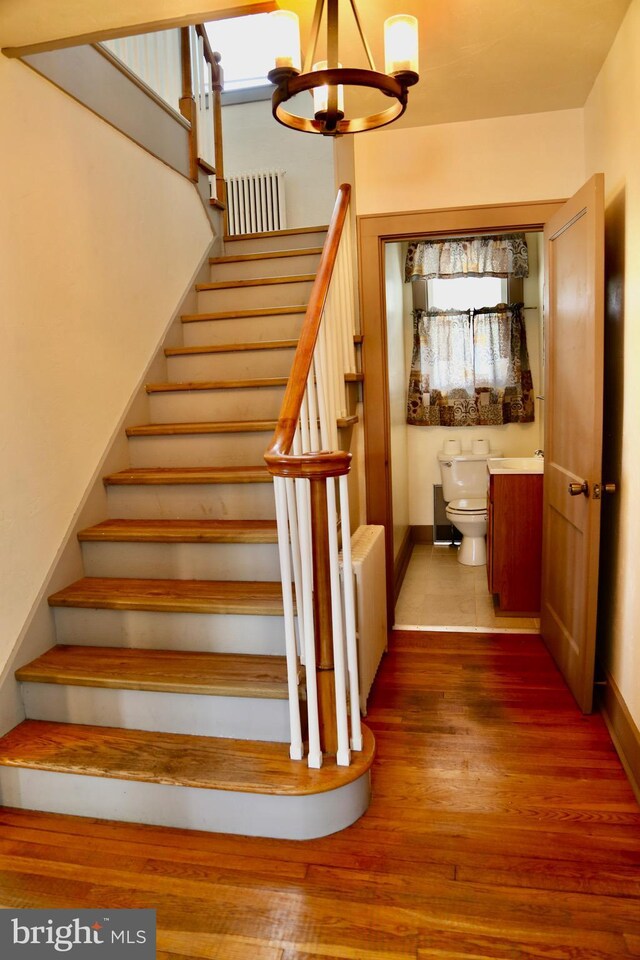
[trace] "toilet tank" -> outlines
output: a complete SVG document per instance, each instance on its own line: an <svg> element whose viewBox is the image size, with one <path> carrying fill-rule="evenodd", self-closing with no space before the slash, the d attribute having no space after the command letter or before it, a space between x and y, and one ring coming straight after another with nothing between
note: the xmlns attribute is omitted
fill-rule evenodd
<svg viewBox="0 0 640 960"><path fill-rule="evenodd" d="M487 484L487 470L486 465L489 457L502 456L501 452L491 450L488 454L475 454L467 453L451 456L441 452L438 456L442 481L444 499L447 503L451 501L466 498L486 498Z"/></svg>

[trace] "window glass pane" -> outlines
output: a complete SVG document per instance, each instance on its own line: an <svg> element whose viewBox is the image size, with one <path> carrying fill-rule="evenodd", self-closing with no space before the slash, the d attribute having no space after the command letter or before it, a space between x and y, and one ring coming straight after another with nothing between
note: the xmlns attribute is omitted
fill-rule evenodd
<svg viewBox="0 0 640 960"><path fill-rule="evenodd" d="M453 308L462 310L490 306L494 306L498 303L507 301L507 281L500 278L492 277L463 277L461 278L436 278L428 281L428 304L429 308L448 309Z"/></svg>
<svg viewBox="0 0 640 960"><path fill-rule="evenodd" d="M223 20L212 21L206 24L207 33L213 50L221 53L224 72L224 86L226 91L242 89L268 84L267 73L274 67L274 57L270 40L271 34L268 14L258 14Z"/></svg>

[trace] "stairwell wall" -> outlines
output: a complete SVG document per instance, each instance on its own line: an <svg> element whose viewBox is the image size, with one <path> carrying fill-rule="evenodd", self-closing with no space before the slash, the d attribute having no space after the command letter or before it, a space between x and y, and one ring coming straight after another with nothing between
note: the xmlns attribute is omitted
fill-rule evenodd
<svg viewBox="0 0 640 960"><path fill-rule="evenodd" d="M640 790L640 600L637 553L640 518L637 505L640 492L640 426L637 395L640 372L640 122L637 106L640 95L640 64L637 54L640 37L640 0L633 0L585 105L585 133L587 175L602 171L605 176L605 392L603 480L617 483L617 495L603 499L600 565L599 654L608 676L609 688L605 691L607 709L620 740L624 739L614 714L614 697L628 714L625 724L628 729L627 755ZM617 688L615 698L610 686Z"/></svg>
<svg viewBox="0 0 640 960"><path fill-rule="evenodd" d="M45 584L120 422L212 240L212 229L193 185L22 64L0 57L0 118L5 146L0 153L0 174L4 221L0 236L0 288L2 292L3 332L0 450L5 465L0 482L1 501L0 574L3 590L0 671L17 647L37 607Z"/></svg>

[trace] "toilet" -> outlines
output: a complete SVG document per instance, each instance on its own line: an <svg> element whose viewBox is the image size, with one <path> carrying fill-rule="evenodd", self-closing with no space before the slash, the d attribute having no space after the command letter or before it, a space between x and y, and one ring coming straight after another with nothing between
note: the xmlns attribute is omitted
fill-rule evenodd
<svg viewBox="0 0 640 960"><path fill-rule="evenodd" d="M462 540L458 552L458 561L464 565L478 566L486 563L487 505L486 501L487 487L487 458L501 456L499 451L489 451L487 443L487 450L481 453L464 452L457 454L442 452L438 454L447 519L462 533Z"/></svg>

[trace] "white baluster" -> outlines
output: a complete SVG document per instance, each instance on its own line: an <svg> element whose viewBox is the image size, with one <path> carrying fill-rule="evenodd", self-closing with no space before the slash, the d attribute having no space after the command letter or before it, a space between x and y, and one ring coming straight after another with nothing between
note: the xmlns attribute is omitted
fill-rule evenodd
<svg viewBox="0 0 640 960"><path fill-rule="evenodd" d="M301 431L302 449L305 454L311 451L309 424L309 416L306 390L300 408L300 425Z"/></svg>
<svg viewBox="0 0 640 960"><path fill-rule="evenodd" d="M346 225L346 230L344 238L346 253L347 271L349 294L349 304L350 334L352 338L358 331L356 327L357 311L357 298L354 281L354 264L352 248L352 238L351 225L350 222ZM350 372L356 372L356 361L355 346L352 345L351 356L351 367Z"/></svg>
<svg viewBox="0 0 640 960"><path fill-rule="evenodd" d="M213 115L214 115L213 106L213 72L211 64L208 61L206 65L207 76L208 92L206 101L207 107L205 117L205 126L207 138L207 147L206 160L213 166L215 165L214 148Z"/></svg>
<svg viewBox="0 0 640 960"><path fill-rule="evenodd" d="M348 475L339 477L340 506L343 565L343 583L345 607L345 624L347 663L349 682L349 693L351 717L351 748L356 751L362 750L362 734L360 717L358 664L357 647L354 580L352 561L349 510Z"/></svg>
<svg viewBox="0 0 640 960"><path fill-rule="evenodd" d="M326 481L327 513L329 548L331 596L333 645L337 736L338 745L336 759L337 765L346 766L350 764L349 736L346 691L343 621L340 580L337 528L337 516L334 478L330 477Z"/></svg>
<svg viewBox="0 0 640 960"><path fill-rule="evenodd" d="M341 243L339 257L340 301L341 305L340 316L340 333L342 348L342 368L344 373L352 372L350 359L353 352L353 336L349 334L350 323L351 319L348 302L348 287L346 273L346 266L344 258L344 244ZM348 397L347 385L343 377L343 388L342 392L343 402L342 416L347 416L348 412L347 396Z"/></svg>
<svg viewBox="0 0 640 960"><path fill-rule="evenodd" d="M301 599L303 595L301 563L300 558L300 546L298 530L298 521L294 480L286 477L285 482L286 486L290 536L294 578L298 631L298 650L302 663L306 663L306 655L304 638L305 632L303 604Z"/></svg>
<svg viewBox="0 0 640 960"><path fill-rule="evenodd" d="M308 400L309 418L310 450L317 451L321 449L318 432L318 418L317 395L316 382L315 382L313 365L311 365L310 371L307 382L307 388L306 395Z"/></svg>
<svg viewBox="0 0 640 960"><path fill-rule="evenodd" d="M312 575L312 538L310 508L310 483L307 479L296 480L296 487L299 511L299 526L303 587L303 599L305 630L308 729L309 746L308 753L308 766L319 769L322 765L316 671L315 638L315 630L313 620Z"/></svg>
<svg viewBox="0 0 640 960"><path fill-rule="evenodd" d="M298 685L298 661L296 647L290 549L289 545L288 512L285 479L280 477L274 477L274 489L276 501L276 512L284 614L285 640L290 728L291 734L290 757L295 760L303 759L303 752Z"/></svg>
<svg viewBox="0 0 640 960"><path fill-rule="evenodd" d="M325 317L323 317L317 340L314 356L316 371L316 378L318 389L318 398L320 414L321 434L322 445L324 449L335 449L334 436L334 431L330 420L329 401L327 393L327 342Z"/></svg>

